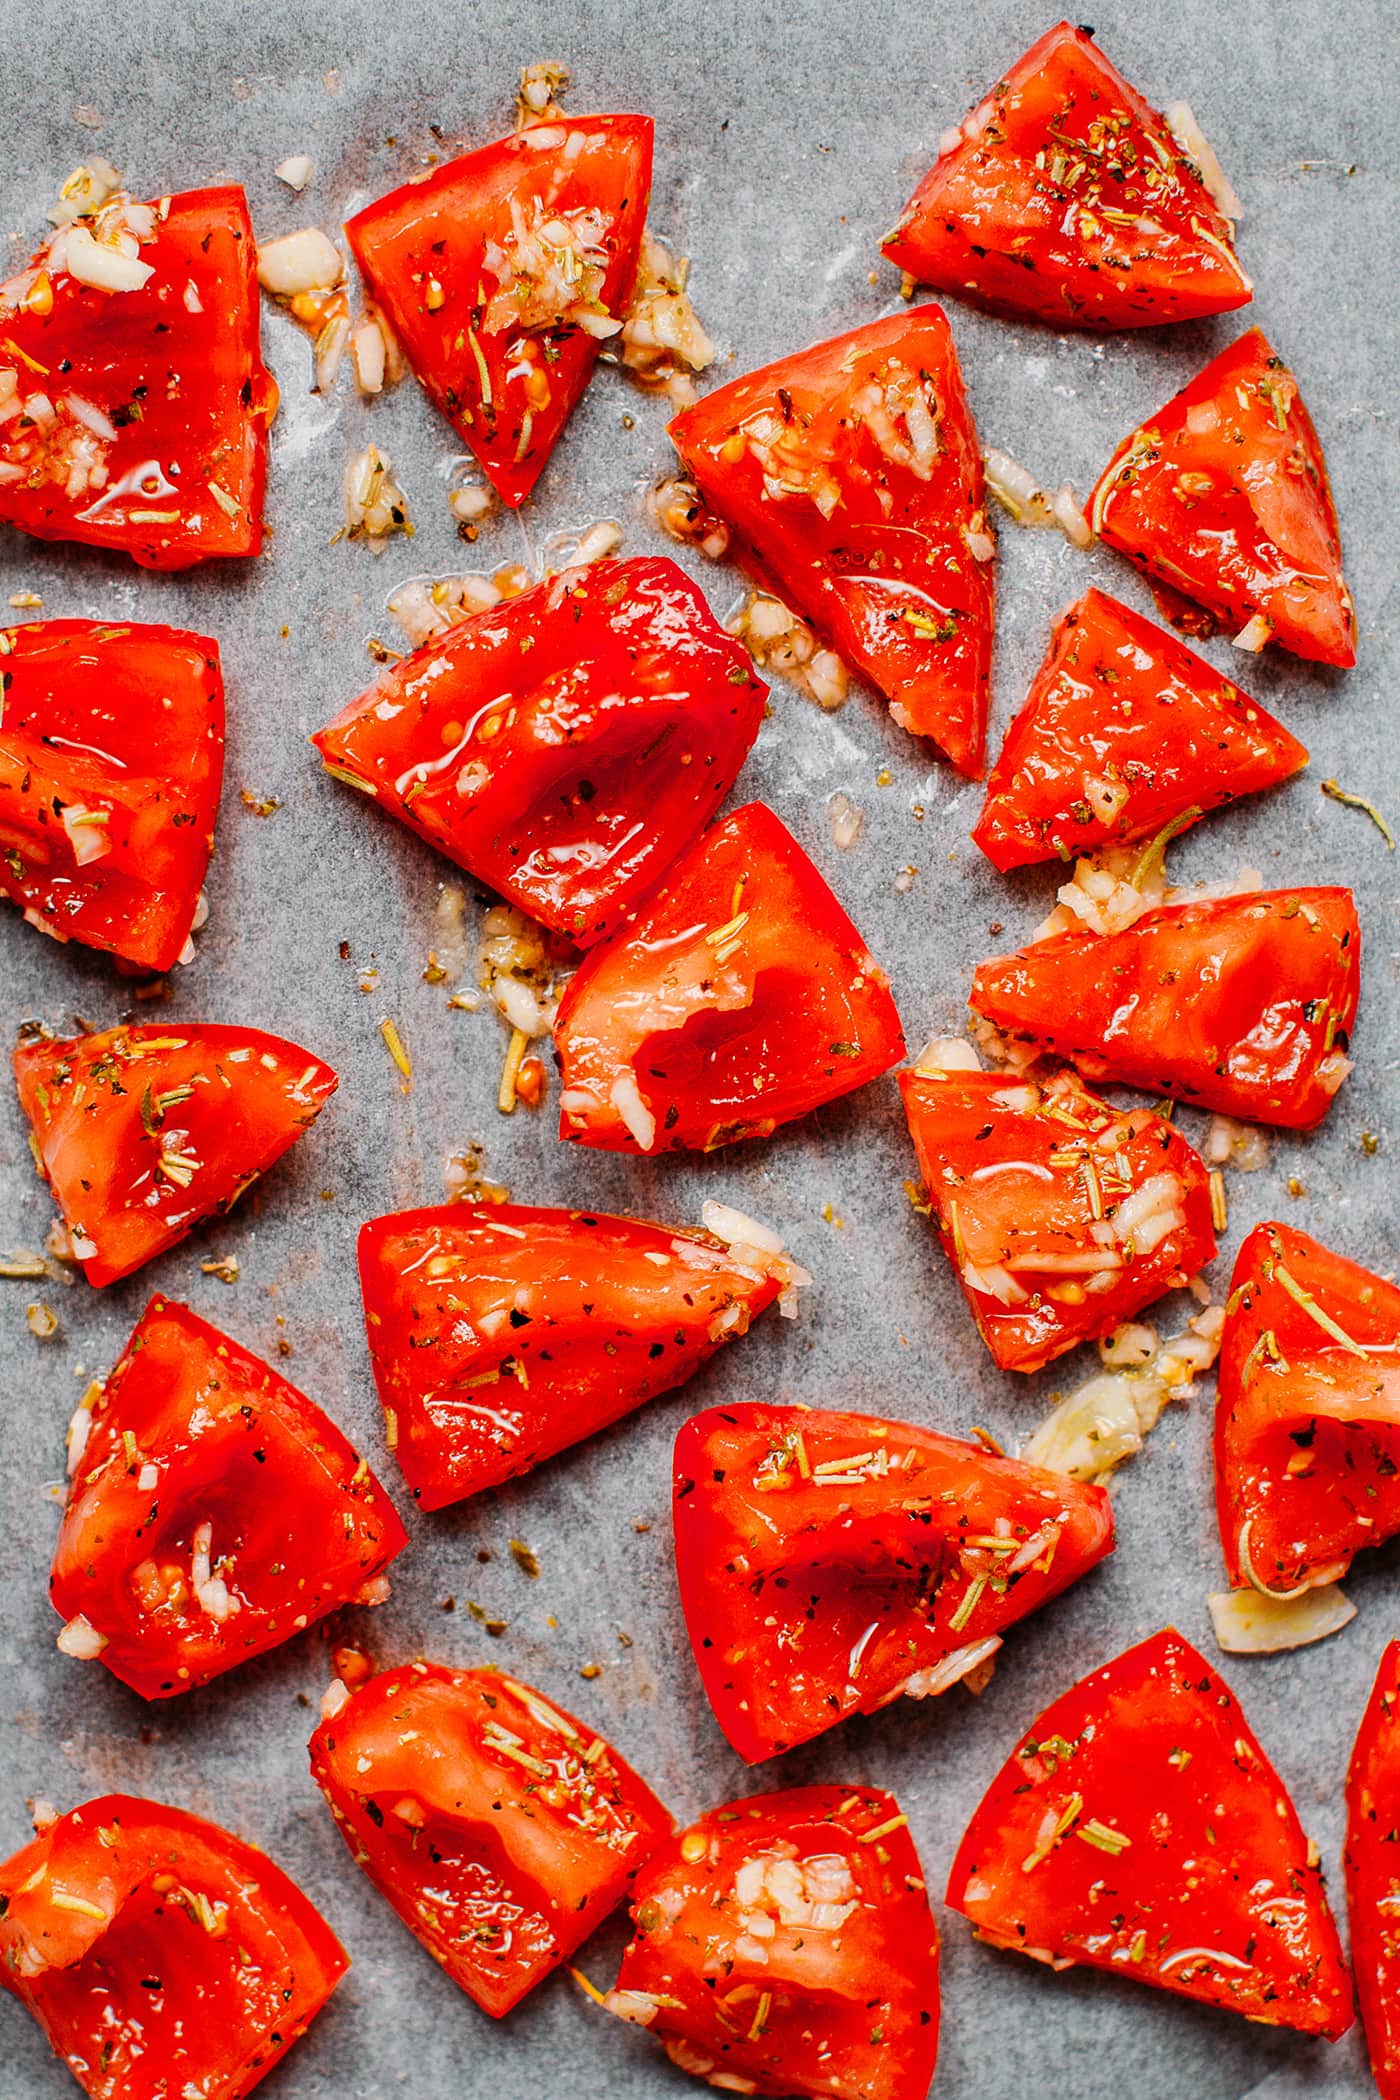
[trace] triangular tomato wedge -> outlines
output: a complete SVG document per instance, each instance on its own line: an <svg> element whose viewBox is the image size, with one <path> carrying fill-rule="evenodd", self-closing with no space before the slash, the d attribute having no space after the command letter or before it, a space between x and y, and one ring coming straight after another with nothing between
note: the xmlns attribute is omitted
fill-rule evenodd
<svg viewBox="0 0 1400 2100"><path fill-rule="evenodd" d="M1093 43L1093 31L1062 22L1038 40L940 146L940 154L881 247L885 256L913 279L997 313L1043 319L1056 327L1110 330L1157 325L1221 312L1248 304L1253 290L1233 251L1234 229L1168 125Z"/></svg>
<svg viewBox="0 0 1400 2100"><path fill-rule="evenodd" d="M0 519L41 538L82 542L122 550L146 568L176 569L216 557L255 555L260 551L268 424L278 401L276 385L262 363L255 248L246 197L238 185L222 185L141 204L116 195L94 216L58 230L25 270L0 287ZM67 257L77 243L117 263L149 272L138 288L108 291L72 275Z"/></svg>
<svg viewBox="0 0 1400 2100"><path fill-rule="evenodd" d="M1284 1787L1223 1681L1180 1634L1168 1628L1081 1680L1040 1715L989 1788L966 1831L950 1872L946 1902L971 1921L980 1939L1059 1967L1085 1964L1241 2013L1255 2021L1336 2039L1352 2023L1352 1989L1315 1855Z"/></svg>
<svg viewBox="0 0 1400 2100"><path fill-rule="evenodd" d="M1351 892L1341 887L1256 892L1159 907L1116 934L1073 928L977 967L969 1004L999 1028L1070 1059L1090 1079L1136 1086L1221 1112L1286 1128L1309 1128L1321 1121L1350 1068L1345 1052L1358 1009L1361 936Z"/></svg>
<svg viewBox="0 0 1400 2100"><path fill-rule="evenodd" d="M189 937L213 843L224 759L224 695L218 644L208 637L166 627L64 620L33 622L0 632L0 887L43 932L113 953L144 970L164 971L177 961Z"/></svg>
<svg viewBox="0 0 1400 2100"><path fill-rule="evenodd" d="M937 743L960 772L977 778L982 768L992 642L994 541L986 512L981 455L947 318L936 305L894 315L771 364L708 395L669 425L678 452L711 507L733 530L735 556L758 581L807 618L846 662L885 696L896 723Z"/></svg>
<svg viewBox="0 0 1400 2100"><path fill-rule="evenodd" d="M150 1700L193 1689L284 1641L342 1604L378 1601L388 1590L381 1574L407 1541L390 1499L359 1455L319 1407L267 1365L183 1305L156 1297L148 1306L97 1401L77 1414L70 1438L70 1490L50 1576L50 1601L81 1641L64 1640L65 1652L100 1655L112 1674Z"/></svg>
<svg viewBox="0 0 1400 2100"><path fill-rule="evenodd" d="M1281 1591L1334 1581L1346 1573L1355 1552L1400 1533L1400 1288L1290 1227L1269 1222L1254 1228L1239 1251L1222 1339L1215 1432L1217 1506L1222 1543L1231 1583Z"/></svg>
<svg viewBox="0 0 1400 2100"><path fill-rule="evenodd" d="M1119 1113L1062 1072L1042 1084L989 1071L902 1072L902 1096L934 1222L981 1334L999 1367L1026 1372L1036 1371L1077 1344L1108 1333L1162 1294L1187 1282L1216 1253L1208 1176L1196 1151L1168 1122L1147 1107Z"/></svg>
<svg viewBox="0 0 1400 2100"><path fill-rule="evenodd" d="M650 557L568 571L455 625L385 670L375 684L312 739L327 765L523 910L582 947L613 929L718 810L759 731L766 693L741 645L719 628L699 590L671 559Z"/></svg>
<svg viewBox="0 0 1400 2100"><path fill-rule="evenodd" d="M360 1229L359 1262L370 1353L392 1447L419 1505L430 1510L505 1482L690 1378L725 1341L743 1333L780 1290L776 1276L744 1262L711 1236L598 1213L520 1206L455 1204L379 1217Z"/></svg>
<svg viewBox="0 0 1400 2100"><path fill-rule="evenodd" d="M1351 1758L1346 1783L1347 1831L1344 1860L1356 1997L1380 2100L1400 2100L1400 1945L1394 1925L1400 1901L1400 1641L1391 1641L1384 1651Z"/></svg>
<svg viewBox="0 0 1400 2100"><path fill-rule="evenodd" d="M1308 763L1305 747L1245 693L1169 633L1093 587L1055 622L1050 647L991 772L982 814L971 836L1000 870L1058 857L1066 861L1107 845L1155 837L1169 823L1179 832L1208 812L1241 796L1274 786Z"/></svg>
<svg viewBox="0 0 1400 2100"><path fill-rule="evenodd" d="M684 1424L675 1443L673 1506L677 1571L691 1647L715 1715L737 1753L752 1764L807 1741L854 1713L875 1711L903 1694L922 1699L950 1688L997 1651L1005 1630L1067 1588L1114 1548L1111 1506L1104 1490L931 1431L866 1415L755 1403L711 1409Z"/></svg>
<svg viewBox="0 0 1400 2100"><path fill-rule="evenodd" d="M1258 328L1248 331L1204 368L1191 383L1120 444L1092 493L1088 510L1094 531L1148 576L1201 604L1256 650L1271 638L1299 657L1347 667L1355 662L1355 612L1342 576L1339 527L1321 446L1294 377Z"/></svg>
<svg viewBox="0 0 1400 2100"><path fill-rule="evenodd" d="M819 872L778 818L762 804L748 804L714 826L674 864L664 885L634 916L628 930L588 954L560 1003L553 1032L562 1074L560 1137L589 1146L647 1153L706 1148L761 1135L879 1076L904 1054L903 1034L886 978Z"/></svg>
<svg viewBox="0 0 1400 2100"><path fill-rule="evenodd" d="M171 1022L168 1026L121 1027L69 1040L40 1037L21 1041L13 1056L20 1103L32 1126L35 1161L50 1186L87 1280L98 1287L124 1277L187 1234L202 1218L225 1211L312 1123L338 1084L334 1070L300 1046L252 1028Z"/></svg>
<svg viewBox="0 0 1400 2100"><path fill-rule="evenodd" d="M344 228L358 265L420 382L476 456L505 504L516 508L531 490L585 387L601 347L620 327L636 276L651 181L653 132L652 119L636 115L597 115L537 125L453 160L363 208Z"/></svg>

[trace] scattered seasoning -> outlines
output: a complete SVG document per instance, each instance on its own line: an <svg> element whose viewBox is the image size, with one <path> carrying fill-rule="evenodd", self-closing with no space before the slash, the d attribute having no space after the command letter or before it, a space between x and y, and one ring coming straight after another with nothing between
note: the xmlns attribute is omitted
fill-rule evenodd
<svg viewBox="0 0 1400 2100"><path fill-rule="evenodd" d="M516 1564L531 1581L537 1579L540 1573L540 1566L537 1556L531 1547L519 1539L512 1538L509 1543L509 1550Z"/></svg>
<svg viewBox="0 0 1400 2100"><path fill-rule="evenodd" d="M601 1665L594 1663L589 1663L580 1667L579 1674L585 1680L592 1681L601 1675Z"/></svg>
<svg viewBox="0 0 1400 2100"><path fill-rule="evenodd" d="M280 798L274 796L260 797L245 786L240 791L240 798L245 808L259 818L267 818L282 806Z"/></svg>
<svg viewBox="0 0 1400 2100"><path fill-rule="evenodd" d="M1213 1226L1217 1232L1224 1232L1228 1226L1228 1205L1223 1173L1217 1169L1209 1172L1208 1182Z"/></svg>
<svg viewBox="0 0 1400 2100"><path fill-rule="evenodd" d="M1367 816L1383 837L1388 850L1393 852L1396 847L1396 839L1387 822L1373 803L1367 799L1344 790L1335 778L1322 781L1320 791L1325 796L1348 808L1358 810Z"/></svg>
<svg viewBox="0 0 1400 2100"><path fill-rule="evenodd" d="M23 1250L0 1253L0 1279L30 1280L44 1277L48 1272L47 1264L43 1255Z"/></svg>
<svg viewBox="0 0 1400 2100"><path fill-rule="evenodd" d="M398 1029L393 1020L386 1017L380 1022L380 1031L390 1055L403 1078L406 1091L412 1081L412 1066Z"/></svg>
<svg viewBox="0 0 1400 2100"><path fill-rule="evenodd" d="M209 1275L230 1286L236 1283L241 1272L238 1259L231 1255L200 1263L203 1274Z"/></svg>
<svg viewBox="0 0 1400 2100"><path fill-rule="evenodd" d="M497 1108L503 1114L513 1114L516 1105L518 1082L521 1066L531 1038L522 1028L515 1027L512 1031L507 1050L497 1097Z"/></svg>
<svg viewBox="0 0 1400 2100"><path fill-rule="evenodd" d="M1363 1131L1360 1138L1360 1148L1365 1155L1374 1157L1380 1148L1380 1140L1377 1135L1369 1131ZM6 1273L2 1268L0 1274Z"/></svg>

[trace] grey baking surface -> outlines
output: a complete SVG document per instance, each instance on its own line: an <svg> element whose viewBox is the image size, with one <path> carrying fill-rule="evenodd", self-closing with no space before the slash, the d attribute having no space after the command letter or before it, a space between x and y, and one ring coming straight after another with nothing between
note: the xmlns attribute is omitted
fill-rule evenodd
<svg viewBox="0 0 1400 2100"><path fill-rule="evenodd" d="M85 1377L106 1367L157 1285L286 1364L398 1486L369 1382L352 1255L361 1218L440 1195L444 1158L471 1136L520 1199L607 1205L682 1221L714 1193L777 1223L818 1281L795 1327L770 1318L694 1384L513 1488L411 1525L388 1606L359 1618L377 1656L506 1663L609 1733L684 1818L734 1793L822 1778L886 1784L908 1809L935 1895L967 1815L1018 1732L1070 1680L1169 1618L1212 1653L1204 1593L1222 1579L1209 1498L1210 1394L1169 1417L1117 1487L1118 1557L1008 1642L991 1688L853 1724L753 1775L728 1753L698 1689L675 1597L668 1529L669 1441L689 1407L770 1394L1020 1437L1078 1361L1025 1385L995 1372L900 1185L913 1164L888 1080L759 1146L647 1166L559 1147L551 1113L496 1115L502 1032L421 982L443 863L322 776L304 737L369 679L364 646L398 580L464 567L443 497L453 440L411 382L377 403L311 398L308 345L275 313L264 333L284 394L273 442L265 558L174 578L0 533L5 590L36 589L50 614L172 619L218 635L229 681L230 754L209 924L163 1015L259 1023L302 1040L337 1064L342 1090L316 1128L243 1209L112 1291L51 1290L62 1333L44 1345L25 1332L26 1284L0 1285L6 1456L0 1487L0 1849L25 1839L27 1796L68 1806L109 1787L152 1793L216 1817L268 1848L327 1913L355 1960L333 2004L264 2089L271 2100L654 2095L696 2090L642 2035L605 2020L558 1975L500 2027L456 1993L354 1869L306 1773L304 1742L329 1666L317 1632L186 1700L148 1709L101 1671L59 1657L45 1587L65 1424ZM876 250L941 132L1053 18L1024 0L662 6L619 0L402 10L361 0L182 9L114 0L92 24L52 4L0 0L6 44L0 226L22 260L62 176L94 149L118 164L139 196L236 176L263 235L340 218L420 165L435 136L477 144L505 130L518 66L557 54L575 68L574 109L641 108L658 123L653 223L693 257L696 302L735 371L887 311L896 287ZM1278 1213L1382 1268L1395 1262L1396 865L1364 818L1320 798L1325 776L1400 810L1393 746L1395 285L1396 65L1383 7L1356 0L1116 5L1094 10L1102 45L1155 103L1188 97L1246 203L1241 249L1259 290L1249 315L1096 341L950 312L981 437L1083 492L1118 439L1254 318L1296 369L1331 462L1361 626L1360 665L1348 676L1206 646L1311 744L1312 770L1284 791L1202 825L1173 855L1175 879L1217 879L1252 861L1269 880L1353 883L1367 940L1357 1070L1321 1136L1276 1140L1262 1172L1235 1180L1221 1279L1248 1224ZM781 684L739 793L769 800L809 847L890 972L911 1042L958 1025L974 961L1028 934L1047 906L1051 877L997 878L967 841L979 794L918 750L865 694L828 718ZM1130 2078L1139 2100L1341 2100L1370 2090L1355 2037L1334 2051L1094 1975L1054 1975L973 1946L961 1920L946 1920L940 2100L1116 2096ZM1357 1564L1357 1622L1324 1647L1228 1670L1340 1885L1341 1776L1380 1648L1394 1630L1394 1550ZM628 552L653 547L639 494L669 460L662 406L601 371L521 521L494 520L476 550L489 567L597 515L625 520ZM1007 527L1002 536L995 730L1020 702L1054 614L1093 579L1150 612L1146 591L1114 557ZM7 911L0 920L0 1034L26 1016L109 1024L131 994L98 957L48 944ZM372 435L395 458L420 529L376 563L361 546L331 546L344 460ZM8 1082L0 1090L0 1245L41 1241L50 1216ZM59 2096L74 2089L19 2008L0 2006L0 2097ZM866 812L861 844L835 851L825 804L840 789ZM401 1093L377 1030L393 1014L414 1059L413 1092ZM297 201L272 168L299 150L315 160L314 185ZM200 1273L199 1261L229 1251L243 1266L233 1290ZM606 1983L621 1937L613 1927L583 1957ZM732 571L703 572L721 614L738 591ZM510 1625L493 1641L463 1608L469 1598ZM510 1559L513 1535L539 1552L535 1584ZM283 803L264 821L240 805L241 786ZM375 962L380 990L357 992L357 969Z"/></svg>

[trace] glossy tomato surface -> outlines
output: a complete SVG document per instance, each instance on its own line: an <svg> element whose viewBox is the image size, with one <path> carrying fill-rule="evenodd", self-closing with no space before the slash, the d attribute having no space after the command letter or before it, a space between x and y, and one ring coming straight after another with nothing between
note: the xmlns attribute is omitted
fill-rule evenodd
<svg viewBox="0 0 1400 2100"><path fill-rule="evenodd" d="M1345 1854L1346 1889L1356 1996L1379 2100L1400 2100L1400 1947L1394 1922L1400 1906L1400 1642L1391 1641L1384 1651L1354 1747L1346 1782L1347 1831Z"/></svg>
<svg viewBox="0 0 1400 2100"><path fill-rule="evenodd" d="M719 627L699 590L668 557L648 557L569 570L452 627L383 672L377 682L312 739L330 770L349 775L384 808L531 916L582 947L611 932L718 810L759 731L767 689L754 675L746 651Z"/></svg>

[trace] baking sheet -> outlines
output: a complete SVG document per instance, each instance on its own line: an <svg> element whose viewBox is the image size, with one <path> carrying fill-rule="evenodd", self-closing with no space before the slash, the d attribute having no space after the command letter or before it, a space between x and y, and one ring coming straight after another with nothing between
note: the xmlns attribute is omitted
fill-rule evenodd
<svg viewBox="0 0 1400 2100"><path fill-rule="evenodd" d="M101 1671L59 1657L45 1587L65 1422L89 1375L107 1368L154 1287L181 1297L263 1354L288 1341L287 1370L357 1438L396 1489L369 1380L352 1258L361 1218L440 1195L445 1158L473 1137L518 1199L612 1206L683 1222L716 1194L774 1222L818 1280L795 1326L770 1318L692 1384L512 1488L410 1525L387 1607L361 1617L378 1658L504 1663L603 1729L684 1818L732 1794L818 1779L886 1784L908 1811L934 1893L981 1789L1033 1714L1068 1682L1169 1618L1211 1654L1204 1593L1222 1580L1209 1496L1209 1396L1171 1414L1119 1482L1117 1558L1007 1640L992 1687L853 1723L752 1775L729 1754L699 1691L674 1592L668 1525L669 1442L688 1409L769 1394L1019 1438L1088 1364L1075 1358L1026 1384L995 1372L901 1183L913 1164L889 1080L758 1146L637 1164L558 1146L552 1113L495 1112L503 1036L493 1015L452 1012L422 977L444 863L323 776L303 738L369 679L364 646L398 581L464 567L444 496L454 441L411 381L377 403L312 398L309 346L282 315L264 328L284 405L274 430L266 558L172 577L0 532L5 590L34 589L49 614L172 620L218 635L230 688L230 753L209 923L162 1016L257 1023L304 1041L337 1064L342 1090L317 1127L236 1213L112 1290L50 1289L61 1332L41 1345L24 1328L30 1284L0 1286L6 1462L0 1475L0 1848L26 1838L25 1796L67 1807L109 1787L150 1793L213 1816L269 1849L326 1912L355 1959L334 2002L263 2090L278 2100L649 2095L696 2090L645 2037L597 2015L560 1974L499 2027L454 1990L352 1866L306 1771L305 1741L329 1665L318 1632L179 1702L148 1708ZM443 149L502 133L520 64L559 55L574 67L574 110L639 107L657 118L653 224L693 258L696 303L735 371L888 311L897 285L876 250L938 138L1051 19L1027 0L671 5L625 0L505 0L440 12L345 0L184 8L111 0L93 25L47 1L6 0L0 222L21 262L63 175L94 150L118 164L139 196L233 176L245 183L261 235L339 220ZM1398 212L1394 22L1366 0L1183 0L1173 10L1121 2L1094 14L1104 49L1156 104L1187 96L1246 203L1240 249L1259 291L1248 315L1115 339L1067 338L950 309L981 438L1083 492L1117 440L1253 319L1295 368L1329 455L1361 626L1361 663L1349 676L1206 645L1312 746L1312 770L1287 788L1203 825L1172 851L1176 880L1218 879L1251 862L1271 881L1344 881L1356 886L1367 943L1357 1068L1323 1134L1274 1141L1264 1170L1232 1181L1227 1263L1253 1221L1280 1214L1383 1269L1395 1261L1396 865L1365 818L1321 799L1327 776L1400 812L1393 723L1395 281L1381 270ZM1053 874L998 878L967 841L979 793L924 756L865 694L827 717L782 684L738 792L770 801L814 855L890 972L911 1043L959 1026L973 963L1028 934L1048 904ZM1370 2090L1355 2037L1333 2050L1093 1974L1057 1976L977 1947L947 1920L939 2100L1006 2100L1029 2091L1104 2100L1131 2078L1139 2100L1341 2100ZM1324 1647L1228 1669L1340 1887L1341 1784L1350 1742L1393 1612L1396 1550L1382 1549L1348 1579L1359 1618ZM493 519L475 550L486 567L536 551L551 530L616 516L634 553L655 546L640 494L669 461L664 406L600 371L522 520ZM1094 580L1150 612L1146 589L1113 556L1007 527L1002 537L995 732L1021 700L1055 612ZM131 995L99 957L46 943L7 911L0 919L0 1035L27 1016L110 1025ZM419 532L376 562L361 545L332 545L344 461L371 437L395 459ZM50 1217L8 1084L0 1090L0 1245L40 1243ZM0 2009L0 2094L36 2099L73 2090L26 2016ZM866 814L860 844L836 851L826 804L839 790ZM315 181L298 200L272 174L287 153L310 153ZM392 1015L415 1066L403 1094L377 1028ZM739 592L734 572L693 563L721 614ZM606 1983L622 1936L614 1925L583 1956ZM226 1251L242 1264L232 1290L199 1269ZM535 1583L511 1559L512 1536L539 1554ZM242 807L240 788L282 802L266 820ZM490 1639L467 1602L509 1625Z"/></svg>

